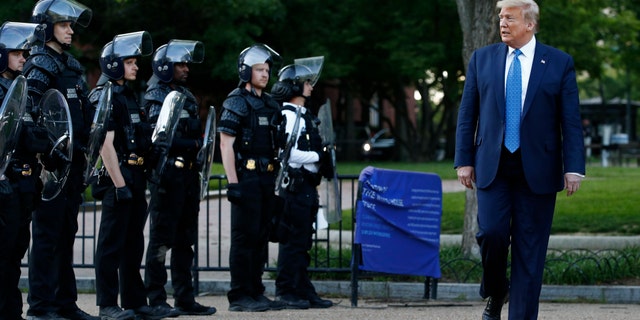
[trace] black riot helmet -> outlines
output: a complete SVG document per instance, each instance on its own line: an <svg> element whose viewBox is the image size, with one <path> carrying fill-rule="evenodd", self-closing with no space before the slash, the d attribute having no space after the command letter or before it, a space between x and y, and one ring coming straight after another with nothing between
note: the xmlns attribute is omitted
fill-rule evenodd
<svg viewBox="0 0 640 320"><path fill-rule="evenodd" d="M45 25L45 37L44 41L57 40L53 38L53 24L60 22L72 22L73 25L78 24L84 27L87 27L92 17L92 11L84 5L73 0L40 0L35 5L32 13L31 22Z"/></svg>
<svg viewBox="0 0 640 320"><path fill-rule="evenodd" d="M0 74L6 71L8 67L8 54L12 51L29 51L31 47L44 40L44 30L42 25L30 23L12 22L5 22L0 28ZM18 70L10 70L15 72Z"/></svg>
<svg viewBox="0 0 640 320"><path fill-rule="evenodd" d="M123 61L128 58L135 57L148 56L153 52L153 48L151 36L147 31L141 31L116 35L113 39L103 47L100 58L100 66L103 74L111 80L119 80L123 78L124 74L124 65Z"/></svg>
<svg viewBox="0 0 640 320"><path fill-rule="evenodd" d="M252 70L252 66L256 64L267 63L272 68L281 63L281 56L274 50L264 44L255 44L246 48L240 53L238 61L238 69L240 84L251 82Z"/></svg>
<svg viewBox="0 0 640 320"><path fill-rule="evenodd" d="M305 82L309 82L313 86L316 84L322 70L324 60L324 56L295 59L293 64L283 67L278 73L278 82L275 83L271 91L271 93L276 100L280 102L285 102L294 97L303 96Z"/></svg>
<svg viewBox="0 0 640 320"><path fill-rule="evenodd" d="M174 39L157 48L154 54L152 64L153 74L163 82L169 82L173 81L174 63L201 63L204 59L204 47L203 42L191 40L182 40Z"/></svg>

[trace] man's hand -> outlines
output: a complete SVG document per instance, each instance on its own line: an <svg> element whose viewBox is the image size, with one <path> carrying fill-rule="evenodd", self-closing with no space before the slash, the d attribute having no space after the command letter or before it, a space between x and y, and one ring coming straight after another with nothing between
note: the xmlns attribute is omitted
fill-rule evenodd
<svg viewBox="0 0 640 320"><path fill-rule="evenodd" d="M240 204L242 201L242 189L240 184L238 183L228 183L227 188L227 199L232 203L236 204Z"/></svg>
<svg viewBox="0 0 640 320"><path fill-rule="evenodd" d="M62 169L66 165L71 162L67 156L63 152L57 148L55 148L49 153L42 154L40 158L42 163L46 170L51 171Z"/></svg>
<svg viewBox="0 0 640 320"><path fill-rule="evenodd" d="M581 182L583 178L582 176L576 174L566 173L564 176L564 184L565 188L567 191L567 196L570 196L577 192L580 187Z"/></svg>
<svg viewBox="0 0 640 320"><path fill-rule="evenodd" d="M457 173L458 181L467 188L472 189L473 189L473 184L476 180L474 167L470 166L462 166L457 168L456 169Z"/></svg>
<svg viewBox="0 0 640 320"><path fill-rule="evenodd" d="M169 149L168 143L164 142L158 142L152 146L147 156L147 161L145 161L151 168L155 168L157 165L162 155L167 154L167 153Z"/></svg>
<svg viewBox="0 0 640 320"><path fill-rule="evenodd" d="M128 186L126 185L124 186L119 188L115 188L116 200L116 201L121 202L119 201L124 201L132 199L132 193Z"/></svg>

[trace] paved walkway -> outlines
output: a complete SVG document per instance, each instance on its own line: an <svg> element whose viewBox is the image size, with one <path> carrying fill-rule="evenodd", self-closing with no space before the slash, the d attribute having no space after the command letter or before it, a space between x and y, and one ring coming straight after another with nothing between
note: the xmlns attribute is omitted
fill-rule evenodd
<svg viewBox="0 0 640 320"><path fill-rule="evenodd" d="M348 299L338 298L331 298L337 305L328 309L294 310L271 311L256 313L247 313L229 312L226 297L222 295L215 295L211 296L203 296L196 298L202 304L215 306L219 311L214 315L206 317L188 316L182 316L178 319L256 319L265 320L286 319L305 320L346 319L350 320L379 319L383 320L392 319L400 320L417 319L472 320L480 319L485 303L478 301L471 302L449 301L396 301L360 300L357 307L351 307ZM556 320L581 320L594 319L621 320L638 319L640 314L640 304L618 304L614 305L606 304L576 303L555 303L545 302L540 305L539 319ZM97 316L98 310L95 304L95 295L87 294L81 294L78 302L82 309ZM503 311L502 318L506 320L508 304Z"/></svg>

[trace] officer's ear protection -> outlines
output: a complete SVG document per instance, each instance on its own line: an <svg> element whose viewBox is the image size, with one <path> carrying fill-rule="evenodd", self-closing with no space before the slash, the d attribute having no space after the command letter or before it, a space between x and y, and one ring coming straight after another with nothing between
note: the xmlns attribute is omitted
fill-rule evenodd
<svg viewBox="0 0 640 320"><path fill-rule="evenodd" d="M296 93L301 91L298 83L296 82L294 82L292 87L292 91Z"/></svg>
<svg viewBox="0 0 640 320"><path fill-rule="evenodd" d="M302 94L303 90L304 89L300 87L300 79L297 75L292 82L292 86L291 88L293 93L296 94Z"/></svg>
<svg viewBox="0 0 640 320"><path fill-rule="evenodd" d="M47 14L43 13L39 13L32 17L32 21L36 21L43 24L47 21L48 21L48 17Z"/></svg>

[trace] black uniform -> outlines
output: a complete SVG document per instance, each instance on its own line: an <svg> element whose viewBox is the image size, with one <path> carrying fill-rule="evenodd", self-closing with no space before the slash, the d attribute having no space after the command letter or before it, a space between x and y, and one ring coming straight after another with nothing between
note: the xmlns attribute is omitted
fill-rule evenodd
<svg viewBox="0 0 640 320"><path fill-rule="evenodd" d="M166 304L167 296L164 286L167 282L167 271L165 264L167 250L172 249L170 264L175 303L175 307L188 307L194 305L195 301L191 270L193 264L194 252L192 247L195 243L198 232L198 218L200 198L200 186L199 173L201 164L196 162L197 153L202 145L202 126L199 118L198 107L195 96L184 86L160 82L154 74L145 95L146 102L145 106L148 110L150 123L154 126L157 121L164 99L173 89L187 96L169 151L166 164L158 184L150 184L151 197L150 206L150 233L145 265L145 284L150 306Z"/></svg>
<svg viewBox="0 0 640 320"><path fill-rule="evenodd" d="M243 199L231 205L231 244L229 260L231 277L231 286L228 296L229 303L249 297L255 300L263 295L265 288L262 282L262 276L266 260L270 226L276 201L274 185L277 168L274 149L272 120L280 110L279 105L268 95L264 93L259 97L243 88L237 88L230 93L223 104L223 111L218 131L235 137L234 147L239 186Z"/></svg>
<svg viewBox="0 0 640 320"><path fill-rule="evenodd" d="M294 297L298 299L313 301L318 299L315 289L311 282L307 271L310 261L310 256L308 252L312 247L313 224L316 220L319 207L319 199L317 187L321 179L319 169L322 152L322 142L317 125L319 121L308 109L303 109L299 123L299 132L292 133L295 119L296 108L304 108L285 102L282 112L287 124L285 136L296 135L296 143L292 148L287 170L290 181L288 187L283 189L282 194L285 199L285 206L278 230L279 245L278 258L278 274L276 280L276 295L280 297Z"/></svg>
<svg viewBox="0 0 640 320"><path fill-rule="evenodd" d="M20 265L29 245L31 214L38 202L41 189L41 182L39 178L40 166L33 151L28 149L32 141L21 139L16 145L16 149L5 172L5 179L0 180L0 237L0 287L0 319L21 319L23 301L21 292L18 285L21 274ZM0 76L0 103L4 101L5 96L13 81ZM27 131L33 126L33 121L24 120L23 131L27 137Z"/></svg>
<svg viewBox="0 0 640 320"><path fill-rule="evenodd" d="M112 113L106 127L107 131L115 131L113 144L117 154L121 171L126 184L133 194L130 200L117 201L115 193L115 186L111 186L105 193L102 203L102 215L95 259L96 271L97 304L101 307L118 306L118 292L120 292L122 308L134 309L147 305L144 284L140 273L140 269L144 250L144 227L147 219L146 178L144 158L151 145L151 132L144 110L137 102L134 92L127 86L112 82ZM90 98L93 103L97 103L103 87L99 86L91 92ZM111 179L107 175L101 179Z"/></svg>
<svg viewBox="0 0 640 320"><path fill-rule="evenodd" d="M47 89L56 88L64 95L69 106L73 129L73 154L71 168L63 190L54 198L49 201L42 202L33 214L31 255L29 261L29 290L28 301L30 306L28 314L37 314L48 312L68 313L78 309L76 304L77 294L75 274L72 266L75 235L78 229L77 217L84 189L83 173L86 163L83 149L86 144L93 114L93 110L86 96L87 86L83 78L83 68L75 58L66 52L58 53L47 46L34 47L24 67L24 71L33 105L38 105L42 96Z"/></svg>

